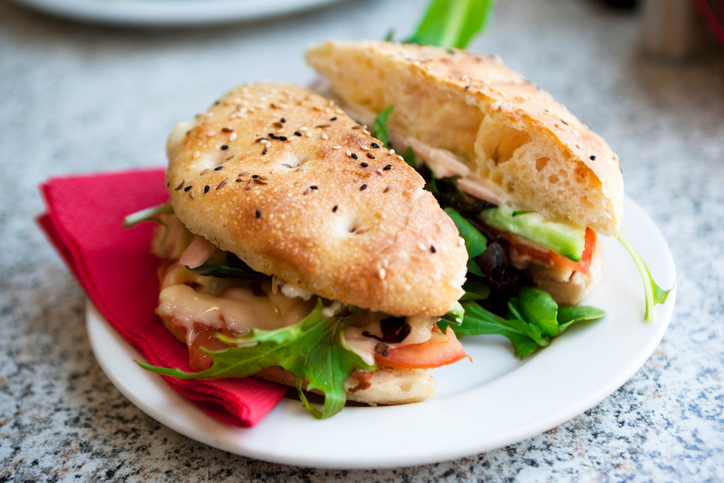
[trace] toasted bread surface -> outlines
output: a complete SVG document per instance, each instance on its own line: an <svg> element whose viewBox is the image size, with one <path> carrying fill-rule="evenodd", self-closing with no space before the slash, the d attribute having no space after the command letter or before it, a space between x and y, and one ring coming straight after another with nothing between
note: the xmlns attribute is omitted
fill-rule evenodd
<svg viewBox="0 0 724 483"><path fill-rule="evenodd" d="M377 41L347 42L329 41L313 47L305 53L308 63L331 82L334 93L354 109L376 114L388 106L395 106L388 124L392 130L450 155L465 164L470 170L468 178L496 191L505 202L521 209L537 210L549 219L591 228L604 235L616 235L623 217L623 181L617 157L605 142L550 96L494 57L458 50Z"/></svg>
<svg viewBox="0 0 724 483"><path fill-rule="evenodd" d="M467 256L464 244L451 220L440 208L432 195L423 189L424 180L400 158L381 146L369 133L329 101L305 89L289 85L265 83L239 86L190 123L178 126L168 139L169 166L166 181L175 212L192 233L203 236L223 250L231 251L257 271L270 275L329 299L398 316L445 314L462 293Z"/></svg>

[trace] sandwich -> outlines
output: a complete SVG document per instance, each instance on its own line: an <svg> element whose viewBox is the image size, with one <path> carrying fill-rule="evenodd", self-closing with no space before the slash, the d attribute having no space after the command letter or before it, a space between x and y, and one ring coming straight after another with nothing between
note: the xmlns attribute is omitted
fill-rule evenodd
<svg viewBox="0 0 724 483"><path fill-rule="evenodd" d="M453 324L462 322L460 299L467 269L467 249L453 221L425 188L425 180L401 158L330 101L306 89L285 84L257 83L235 88L190 122L177 125L168 138L166 186L171 203L129 218L129 225L146 218L158 221L151 250L164 261L159 269L160 291L157 313L169 331L188 347L190 371L142 365L158 373L180 378L257 377L297 387L302 403L317 417L328 417L341 410L347 399L372 405L419 402L435 394L434 382L427 369L456 362L466 356L452 329L440 330L436 324L442 319ZM321 412L309 403L303 390L318 392L326 397Z"/></svg>
<svg viewBox="0 0 724 483"><path fill-rule="evenodd" d="M548 292L558 304L577 305L595 286L602 273L602 254L599 237L617 235L623 218L623 179L617 157L603 139L588 128L548 94L502 63L498 58L455 49L377 41L347 42L328 41L308 49L305 60L327 81L323 94L337 102L352 118L365 125L384 124L390 144L427 177L428 187L452 216L469 222L487 238L489 254L479 260L472 252L469 278L480 278L506 296L515 292L523 279Z"/></svg>

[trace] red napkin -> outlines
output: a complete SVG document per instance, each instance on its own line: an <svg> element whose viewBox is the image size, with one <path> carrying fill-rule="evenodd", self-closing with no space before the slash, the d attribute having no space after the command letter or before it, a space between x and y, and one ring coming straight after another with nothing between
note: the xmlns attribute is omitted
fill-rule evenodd
<svg viewBox="0 0 724 483"><path fill-rule="evenodd" d="M163 168L81 176L53 178L41 186L48 213L38 218L39 223L89 297L112 326L152 364L190 371L186 346L178 341L166 330L154 311L157 305L159 287L156 272L159 262L149 251L153 224L145 222L131 229L122 228L122 220L126 215L167 201ZM165 378L166 382L179 393L188 398L202 410L213 417L229 424L244 427L254 426L279 402L286 392L286 387L249 378L232 378L212 380L180 380Z"/></svg>

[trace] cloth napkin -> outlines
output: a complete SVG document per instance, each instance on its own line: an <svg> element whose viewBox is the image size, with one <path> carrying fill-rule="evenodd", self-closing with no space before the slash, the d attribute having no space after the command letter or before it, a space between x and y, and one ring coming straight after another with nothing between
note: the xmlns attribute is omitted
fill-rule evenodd
<svg viewBox="0 0 724 483"><path fill-rule="evenodd" d="M159 283L156 272L159 262L150 252L153 223L142 223L131 229L124 229L121 222L126 215L168 201L162 168L49 179L41 188L48 213L38 217L38 222L88 296L111 325L153 365L179 368L190 373L187 348L168 332L154 312L158 302ZM254 427L282 398L288 389L278 385L249 378L231 378L211 380L181 380L165 377L166 382L176 391L189 399L203 411L220 421L240 427Z"/></svg>

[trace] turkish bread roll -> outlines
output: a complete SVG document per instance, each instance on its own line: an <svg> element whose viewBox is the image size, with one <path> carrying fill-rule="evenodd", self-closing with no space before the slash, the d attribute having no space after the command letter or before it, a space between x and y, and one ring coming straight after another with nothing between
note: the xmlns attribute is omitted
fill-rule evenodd
<svg viewBox="0 0 724 483"><path fill-rule="evenodd" d="M535 210L548 219L590 228L604 235L616 235L623 217L623 180L617 158L607 144L548 94L506 66L498 58L457 50L377 41L349 42L329 41L313 47L306 54L307 62L331 82L333 93L341 99L344 108L364 122L371 122L386 106L394 106L388 125L393 144L399 151L409 146L440 176L461 175L460 187L474 196L499 204L507 204L522 210Z"/></svg>
<svg viewBox="0 0 724 483"><path fill-rule="evenodd" d="M191 232L202 236L221 249L232 252L258 272L267 274L327 299L396 316L422 315L443 316L461 295L466 272L467 252L454 224L424 187L424 179L398 156L379 146L379 142L330 101L304 88L280 84L262 83L236 87L195 120L175 127L168 141L169 164L166 180L175 213Z"/></svg>

